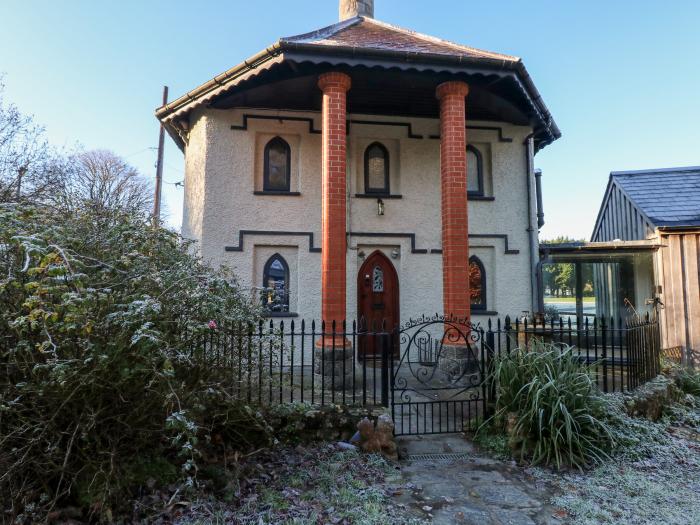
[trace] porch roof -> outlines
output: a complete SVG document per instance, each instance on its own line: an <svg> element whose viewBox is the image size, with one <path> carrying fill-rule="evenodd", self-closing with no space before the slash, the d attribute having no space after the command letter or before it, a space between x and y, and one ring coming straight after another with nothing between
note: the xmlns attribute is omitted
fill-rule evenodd
<svg viewBox="0 0 700 525"><path fill-rule="evenodd" d="M457 77L467 81L471 87L467 103L467 114L471 120L493 120L533 126L536 149L540 149L562 136L558 128L519 57L476 49L418 33L364 17L356 17L309 33L279 39L276 43L249 59L156 110L156 114L180 148L184 147L189 112L202 104L220 108L251 107L316 111L320 109L320 93L315 84L318 73L328 69L345 70L353 77L353 87L348 96L349 111L356 113L430 117L437 117L439 111L434 89L440 82Z"/></svg>
<svg viewBox="0 0 700 525"><path fill-rule="evenodd" d="M626 241L584 242L558 243L541 243L539 248L541 260L555 260L560 262L571 261L579 259L604 258L610 258L627 256L639 253L651 252L663 246L655 239L649 239L645 240Z"/></svg>

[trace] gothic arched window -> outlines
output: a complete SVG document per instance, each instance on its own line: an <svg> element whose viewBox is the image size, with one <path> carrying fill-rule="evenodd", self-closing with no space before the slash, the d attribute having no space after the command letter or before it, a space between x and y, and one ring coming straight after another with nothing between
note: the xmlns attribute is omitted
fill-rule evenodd
<svg viewBox="0 0 700 525"><path fill-rule="evenodd" d="M483 162L481 153L478 149L471 145L468 145L466 154L467 156L467 190L469 195L481 196L484 194L483 179Z"/></svg>
<svg viewBox="0 0 700 525"><path fill-rule="evenodd" d="M469 278L470 294L471 310L486 310L486 275L484 267L482 263L478 257L472 256L469 260Z"/></svg>
<svg viewBox="0 0 700 525"><path fill-rule="evenodd" d="M278 254L274 254L265 264L263 275L263 295L262 293L263 306L270 312L289 312L289 268L284 258Z"/></svg>
<svg viewBox="0 0 700 525"><path fill-rule="evenodd" d="M380 142L374 142L365 149L364 176L365 194L383 194L387 195L390 193L389 160L389 154L386 148Z"/></svg>
<svg viewBox="0 0 700 525"><path fill-rule="evenodd" d="M285 140L278 136L270 140L266 145L264 149L264 162L263 189L266 191L290 191L291 159L291 149L289 145Z"/></svg>

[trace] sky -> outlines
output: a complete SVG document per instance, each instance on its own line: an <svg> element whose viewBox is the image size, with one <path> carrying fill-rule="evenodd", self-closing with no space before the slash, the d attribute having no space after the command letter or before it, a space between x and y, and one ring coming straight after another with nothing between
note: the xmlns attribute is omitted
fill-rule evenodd
<svg viewBox="0 0 700 525"><path fill-rule="evenodd" d="M521 57L564 136L537 154L534 164L542 169L545 221L540 238L550 239L560 235L589 239L610 171L700 165L700 1L591 0L583 1L505 0L493 2L458 0L375 0L375 16L380 20L471 46ZM153 111L161 102L163 84L169 86L171 100L272 44L280 37L306 32L336 22L338 0L188 1L1 0L0 7L0 73L4 74L5 97L45 127L49 141L59 146L112 149L154 180L158 126ZM174 185L184 178L183 157L170 138L166 139L163 198L169 226L180 229L183 189Z"/></svg>

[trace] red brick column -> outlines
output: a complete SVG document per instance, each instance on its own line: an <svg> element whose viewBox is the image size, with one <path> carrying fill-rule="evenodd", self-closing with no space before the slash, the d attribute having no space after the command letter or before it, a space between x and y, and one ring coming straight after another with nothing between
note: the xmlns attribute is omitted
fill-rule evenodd
<svg viewBox="0 0 700 525"><path fill-rule="evenodd" d="M465 98L468 93L468 85L460 81L451 81L438 85L437 96L440 102L441 150L440 154L441 180L442 251L443 273L443 306L445 315L468 320L470 316L470 302L468 260L469 256L468 232L467 184L465 110Z"/></svg>
<svg viewBox="0 0 700 525"><path fill-rule="evenodd" d="M342 332L342 323L346 315L346 94L351 86L351 80L348 75L338 72L331 72L320 75L318 85L323 92L322 121L322 313L322 318L326 323L327 331L330 333L332 322L336 321L338 331Z"/></svg>

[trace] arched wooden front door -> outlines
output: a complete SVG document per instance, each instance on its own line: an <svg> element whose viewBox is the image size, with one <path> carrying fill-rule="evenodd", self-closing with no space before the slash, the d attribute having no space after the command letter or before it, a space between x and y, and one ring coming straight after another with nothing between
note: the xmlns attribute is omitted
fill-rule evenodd
<svg viewBox="0 0 700 525"><path fill-rule="evenodd" d="M364 262L359 270L357 287L358 293L358 310L359 328L361 332L370 332L366 336L360 335L358 357L381 357L383 340L388 343L389 338L375 335L382 332L391 333L398 325L400 321L399 302L399 287L398 276L394 267L390 260L381 251L374 251ZM394 341L394 348L398 349L398 341Z"/></svg>

